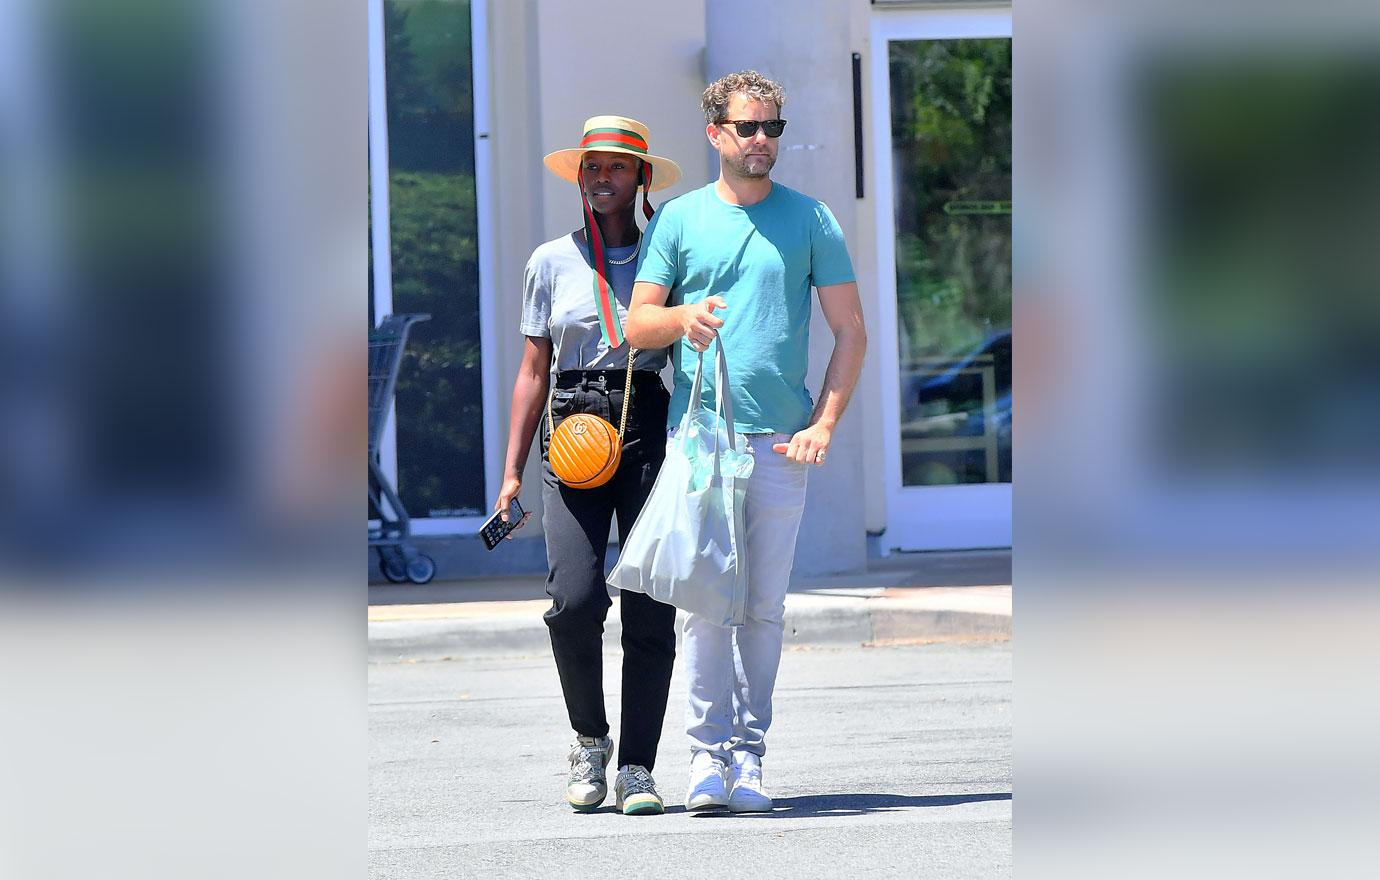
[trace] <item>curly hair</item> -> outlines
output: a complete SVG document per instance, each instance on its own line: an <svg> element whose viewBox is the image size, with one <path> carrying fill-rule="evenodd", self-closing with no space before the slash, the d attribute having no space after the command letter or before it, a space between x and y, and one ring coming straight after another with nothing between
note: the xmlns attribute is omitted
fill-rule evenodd
<svg viewBox="0 0 1380 880"><path fill-rule="evenodd" d="M702 108L708 123L718 123L726 118L729 101L734 94L742 93L750 99L774 104L778 114L786 101L785 91L780 85L752 70L744 70L724 76L709 85L702 94Z"/></svg>

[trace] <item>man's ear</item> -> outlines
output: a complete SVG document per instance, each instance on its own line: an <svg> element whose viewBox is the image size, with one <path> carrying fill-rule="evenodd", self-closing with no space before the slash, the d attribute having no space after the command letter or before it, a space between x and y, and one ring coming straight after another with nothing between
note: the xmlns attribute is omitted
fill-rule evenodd
<svg viewBox="0 0 1380 880"><path fill-rule="evenodd" d="M711 145L718 149L718 138L721 133L718 127L712 123L708 123L706 126L706 135Z"/></svg>

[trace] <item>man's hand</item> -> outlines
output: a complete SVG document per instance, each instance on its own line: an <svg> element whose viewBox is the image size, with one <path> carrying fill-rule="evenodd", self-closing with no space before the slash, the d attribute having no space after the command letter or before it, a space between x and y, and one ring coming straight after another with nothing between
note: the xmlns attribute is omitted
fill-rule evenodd
<svg viewBox="0 0 1380 880"><path fill-rule="evenodd" d="M784 454L789 460L804 464L822 465L826 457L826 453L831 441L831 430L817 423L794 434L789 443L778 443L773 445L773 451Z"/></svg>
<svg viewBox="0 0 1380 880"><path fill-rule="evenodd" d="M717 335L719 329L725 322L713 314L714 309L726 309L728 303L720 296L709 296L701 302L684 306L683 319L684 333L693 349L701 352L705 351Z"/></svg>

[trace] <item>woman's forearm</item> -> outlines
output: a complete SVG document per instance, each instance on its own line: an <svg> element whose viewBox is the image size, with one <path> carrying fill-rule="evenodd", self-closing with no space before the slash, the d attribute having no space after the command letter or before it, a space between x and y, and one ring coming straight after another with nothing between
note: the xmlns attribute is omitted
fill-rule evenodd
<svg viewBox="0 0 1380 880"><path fill-rule="evenodd" d="M549 374L544 371L537 374L524 370L519 373L514 385L504 477L520 478L530 452L536 429L545 407L549 384Z"/></svg>

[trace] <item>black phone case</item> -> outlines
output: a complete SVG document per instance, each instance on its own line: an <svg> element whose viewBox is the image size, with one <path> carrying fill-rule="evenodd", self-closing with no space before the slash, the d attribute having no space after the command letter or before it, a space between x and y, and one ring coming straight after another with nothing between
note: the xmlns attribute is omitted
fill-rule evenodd
<svg viewBox="0 0 1380 880"><path fill-rule="evenodd" d="M487 550L492 550L510 533L516 529L523 515L521 508L514 505L509 508L509 521L506 523L501 520L501 511L494 513L481 527L480 533Z"/></svg>

